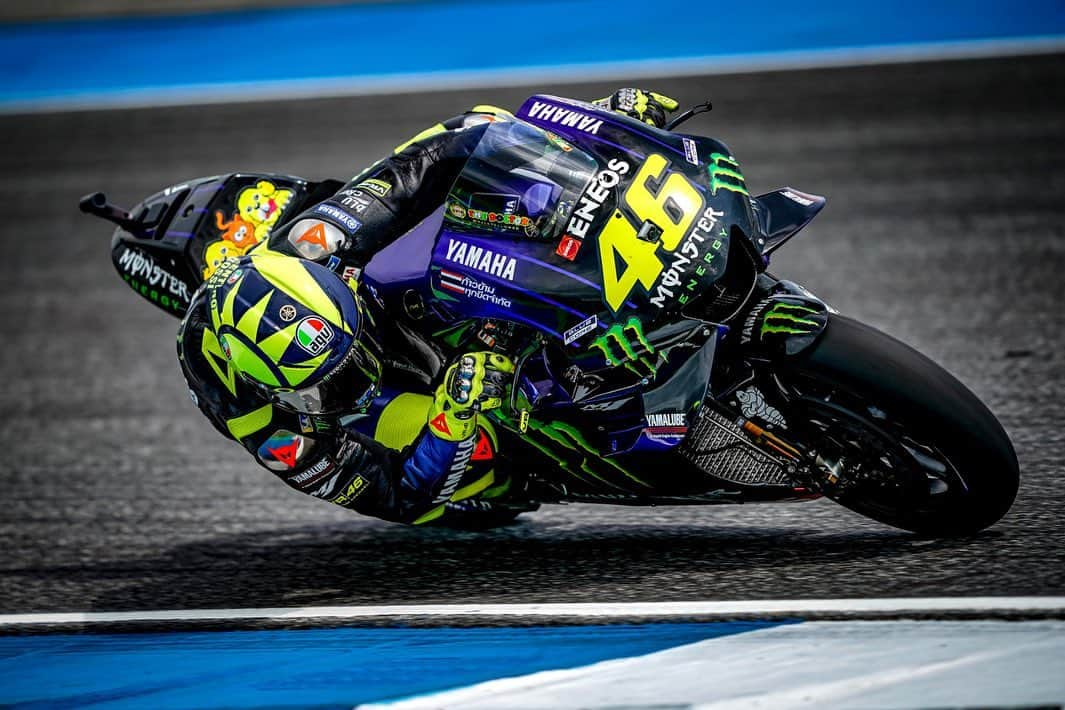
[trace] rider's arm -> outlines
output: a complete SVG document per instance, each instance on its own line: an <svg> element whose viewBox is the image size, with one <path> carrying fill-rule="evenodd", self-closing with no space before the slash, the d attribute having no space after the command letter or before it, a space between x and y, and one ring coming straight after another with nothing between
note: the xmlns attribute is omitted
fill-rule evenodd
<svg viewBox="0 0 1065 710"><path fill-rule="evenodd" d="M329 199L304 211L290 223L271 234L268 245L271 250L323 262L335 255L346 264L362 267L380 250L408 231L442 206L455 179L476 147L487 123L486 113L472 112L436 125L399 147L393 155L381 160L355 177ZM318 223L325 223L325 230L314 230Z"/></svg>
<svg viewBox="0 0 1065 710"><path fill-rule="evenodd" d="M392 155L379 161L355 177L329 199L304 211L286 226L274 231L269 240L270 250L323 262L334 255L345 264L362 268L379 251L412 228L442 206L454 181L477 146L487 125L497 119L507 120L513 118L500 108L482 106L429 128L398 147ZM611 96L597 101L599 105L659 127L665 124L665 114L677 108L677 102L663 95L639 89L620 89Z"/></svg>
<svg viewBox="0 0 1065 710"><path fill-rule="evenodd" d="M398 451L385 446L366 435L341 427L336 417L299 415L271 404L233 373L206 320L202 294L194 300L179 332L178 355L194 403L222 434L241 443L258 462L296 490L366 514L398 522L415 522L451 497L466 471L474 446L472 434L455 439L436 436L426 428L410 445Z"/></svg>

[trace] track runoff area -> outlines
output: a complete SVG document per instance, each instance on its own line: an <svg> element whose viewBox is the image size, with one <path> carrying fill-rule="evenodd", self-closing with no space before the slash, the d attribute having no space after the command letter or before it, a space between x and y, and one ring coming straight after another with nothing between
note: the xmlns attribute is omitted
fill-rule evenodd
<svg viewBox="0 0 1065 710"><path fill-rule="evenodd" d="M1005 597L594 604L474 604L22 614L0 615L0 704L60 705L89 704L108 707L279 706L426 708L567 707L811 707L884 708L1057 705L1065 702L1065 597ZM333 77L340 58L288 41L293 23L360 24L358 13L400 13L399 4L267 13L258 25L260 38L279 50L300 53L264 80L258 64L204 81L204 67L188 62L182 42L208 45L214 31L223 43L243 14L195 18L170 26L171 71L158 74L160 20L38 24L0 30L0 58L35 56L0 92L0 113L319 96L534 83L546 77L629 79L652 75L873 63L1058 51L1063 47L1065 15L1055 3L1031 3L1030 12L1005 17L991 9L946 2L925 22L903 22L886 3L872 11L888 13L850 29L848 44L814 32L798 45L757 19L746 6L721 7L731 22L681 33L685 40L713 35L720 53L708 57L693 45L637 43L644 55L536 56L518 68L499 60L439 65L432 76L421 71L417 54L371 76L350 68ZM817 27L840 16L832 3L817 1L788 13L789 21ZM94 51L120 37L127 47L121 61L132 74L107 65L117 55ZM479 10L476 2L449 3L448 23ZM439 23L430 4L412 30L426 31ZM622 17L615 0L604 17ZM729 23L747 33L720 34ZM697 24L712 15L703 13L689 16ZM636 13L645 5L621 1Z"/></svg>
<svg viewBox="0 0 1065 710"><path fill-rule="evenodd" d="M820 707L873 708L1043 706L1065 701L1065 597L995 597L604 604L514 604L332 607L0 615L0 696L4 703L120 707L281 706L413 708L682 707ZM297 628L233 630L272 623ZM196 627L220 624L235 628L203 631Z"/></svg>

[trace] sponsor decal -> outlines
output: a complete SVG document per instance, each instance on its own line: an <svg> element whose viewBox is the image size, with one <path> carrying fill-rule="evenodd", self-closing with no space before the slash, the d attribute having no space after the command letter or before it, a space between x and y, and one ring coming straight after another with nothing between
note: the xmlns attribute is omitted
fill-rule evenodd
<svg viewBox="0 0 1065 710"><path fill-rule="evenodd" d="M721 252L727 232L721 227L716 238L712 235L718 224L718 218L723 217L725 212L717 211L710 207L705 210L693 229L677 250L672 253L669 268L665 270L655 288L655 294L648 300L661 309L674 298L682 305L686 304L698 286L699 278L716 267L723 267L723 258ZM694 278L685 278L686 274L694 266ZM701 246L706 242L706 250L701 252Z"/></svg>
<svg viewBox="0 0 1065 710"><path fill-rule="evenodd" d="M314 433L314 428L313 423L310 417L304 414L299 414L298 417L300 428L302 433Z"/></svg>
<svg viewBox="0 0 1065 710"><path fill-rule="evenodd" d="M369 481L358 474L353 481L349 483L345 491L332 500L332 503L340 505L346 505L354 501L360 496L369 488Z"/></svg>
<svg viewBox="0 0 1065 710"><path fill-rule="evenodd" d="M162 292L181 299L186 303L190 300L188 285L183 281L157 265L152 257L138 250L125 247L125 251L118 257L118 265L122 271L125 279L132 284L132 279L136 279L138 283L158 294ZM152 298L153 301L162 302L157 298Z"/></svg>
<svg viewBox="0 0 1065 710"><path fill-rule="evenodd" d="M277 430L258 448L258 456L261 462L269 469L273 471L286 471L295 468L305 449L306 441L302 436L286 430Z"/></svg>
<svg viewBox="0 0 1065 710"><path fill-rule="evenodd" d="M815 200L790 190L785 190L781 193L789 199L803 206L810 206L814 204Z"/></svg>
<svg viewBox="0 0 1065 710"><path fill-rule="evenodd" d="M429 424L432 428L448 436L453 435L447 423L445 414L442 411L438 416L431 420Z"/></svg>
<svg viewBox="0 0 1065 710"><path fill-rule="evenodd" d="M385 181L375 178L366 180L358 184L355 189L360 190L364 190L373 194L379 197L384 197L391 191L392 185Z"/></svg>
<svg viewBox="0 0 1065 710"><path fill-rule="evenodd" d="M300 219L292 225L287 237L290 244L305 258L316 261L320 260L342 248L346 245L348 238L342 230L333 224L316 218ZM338 258L336 262L329 261L327 268L333 268L340 263Z"/></svg>
<svg viewBox="0 0 1065 710"><path fill-rule="evenodd" d="M279 316L282 321L289 322L295 318L297 313L296 308L290 304L285 304L279 310Z"/></svg>
<svg viewBox="0 0 1065 710"><path fill-rule="evenodd" d="M685 414L680 412L665 412L667 413L647 414L646 418L647 427L659 429L680 429L687 430L687 422Z"/></svg>
<svg viewBox="0 0 1065 710"><path fill-rule="evenodd" d="M506 227L521 228L526 228L532 225L532 220L528 217L523 215L493 212L469 208L465 212L466 217L473 221Z"/></svg>
<svg viewBox="0 0 1065 710"><path fill-rule="evenodd" d="M582 241L569 234L563 236L556 250L556 254L570 261L574 261L582 245Z"/></svg>
<svg viewBox="0 0 1065 710"><path fill-rule="evenodd" d="M449 261L490 275L498 278L510 281L514 279L516 268L516 259L505 254L497 253L489 249L478 246L459 240L449 238L445 258Z"/></svg>
<svg viewBox="0 0 1065 710"><path fill-rule="evenodd" d="M646 414L646 426L643 433L648 439L664 445L676 445L688 433L688 426L685 414L678 412Z"/></svg>
<svg viewBox="0 0 1065 710"><path fill-rule="evenodd" d="M451 466L449 470L448 475L440 492L433 500L433 504L439 504L448 500L458 487L474 452L478 437L471 437L459 443Z"/></svg>
<svg viewBox="0 0 1065 710"><path fill-rule="evenodd" d="M361 269L354 266L345 266L341 274L342 278L345 282L351 279L358 279L361 274Z"/></svg>
<svg viewBox="0 0 1065 710"><path fill-rule="evenodd" d="M534 101L528 113L529 117L561 126L573 128L596 136L603 125L603 121L579 111L562 107L554 103Z"/></svg>
<svg viewBox="0 0 1065 710"><path fill-rule="evenodd" d="M318 355L327 347L334 337L334 332L330 325L317 316L310 316L302 320L299 324L296 331L296 342L303 349L312 355Z"/></svg>
<svg viewBox="0 0 1065 710"><path fill-rule="evenodd" d="M741 344L746 345L752 341L754 329L762 313L770 304L774 302L772 299L766 299L755 305L745 318L741 332Z"/></svg>
<svg viewBox="0 0 1065 710"><path fill-rule="evenodd" d="M519 431L523 434L527 432L529 424L530 414L528 410L522 409L519 416Z"/></svg>
<svg viewBox="0 0 1065 710"><path fill-rule="evenodd" d="M631 166L625 160L613 159L607 163L607 168L599 172L579 200L576 208L567 226L567 233L579 240L584 239L599 209L610 194L610 190L617 186L621 182L621 177L629 172Z"/></svg>
<svg viewBox="0 0 1065 710"><path fill-rule="evenodd" d="M466 208L462 205L458 203L450 203L448 209L451 215L451 216L457 219L465 219L466 215Z"/></svg>
<svg viewBox="0 0 1065 710"><path fill-rule="evenodd" d="M359 215L371 204L372 198L361 190L350 188L337 193L333 199L338 201L343 207L350 208Z"/></svg>
<svg viewBox="0 0 1065 710"><path fill-rule="evenodd" d="M594 331L598 325L598 320L597 315L593 315L564 332L563 336L564 344L568 345L572 343L588 333Z"/></svg>
<svg viewBox="0 0 1065 710"><path fill-rule="evenodd" d="M324 250L328 250L328 243L325 232L325 225L319 222L303 232L296 241L310 244L318 246Z"/></svg>
<svg viewBox="0 0 1065 710"><path fill-rule="evenodd" d="M349 233L353 233L361 227L362 223L342 209L336 206L327 204L318 204L312 212L329 217L340 223L340 225L347 229Z"/></svg>
<svg viewBox="0 0 1065 710"><path fill-rule="evenodd" d="M292 483L299 484L301 488L313 485L318 482L334 469L335 465L331 458L325 457L320 460L304 471L287 479Z"/></svg>
<svg viewBox="0 0 1065 710"><path fill-rule="evenodd" d="M440 273L440 283L442 288L454 293L458 293L467 297L487 302L507 308L512 307L512 300L496 295L496 287L461 273L442 269Z"/></svg>
<svg viewBox="0 0 1065 710"><path fill-rule="evenodd" d="M722 189L749 196L738 162L731 156L715 152L711 154L708 169L710 180L711 194L716 196L718 189Z"/></svg>
<svg viewBox="0 0 1065 710"><path fill-rule="evenodd" d="M684 152L686 160L693 165L698 165L699 163L697 147L694 140L682 136L682 141L684 148Z"/></svg>
<svg viewBox="0 0 1065 710"><path fill-rule="evenodd" d="M231 361L232 359L231 347L227 336L223 334L219 339L220 346L226 359Z"/></svg>
<svg viewBox="0 0 1065 710"><path fill-rule="evenodd" d="M739 403L741 412L745 418L750 419L758 418L769 424L787 428L786 422L779 410L767 404L761 392L756 387L749 387L744 390L736 392L736 397Z"/></svg>
<svg viewBox="0 0 1065 710"><path fill-rule="evenodd" d="M614 367L622 365L638 376L654 378L657 373L657 365L648 357L656 354L655 348L645 337L641 321L633 315L624 323L615 323L608 330L593 341L590 349L599 349L603 355L607 365Z"/></svg>
<svg viewBox="0 0 1065 710"><path fill-rule="evenodd" d="M242 270L238 268L239 269L234 270L226 280L226 284L231 285L235 284L242 274Z"/></svg>
<svg viewBox="0 0 1065 710"><path fill-rule="evenodd" d="M487 435L484 429L478 429L479 433L476 446L471 457L471 461L488 461L494 459L494 450L490 439Z"/></svg>
<svg viewBox="0 0 1065 710"><path fill-rule="evenodd" d="M758 334L759 339L763 341L766 335L807 335L814 332L823 325L811 317L822 313L818 308L776 300L769 298L757 304L745 317L741 333L741 344L746 345L753 340L756 327L761 324Z"/></svg>
<svg viewBox="0 0 1065 710"><path fill-rule="evenodd" d="M761 337L771 334L796 335L804 335L814 332L822 327L822 323L811 319L807 316L820 314L819 309L797 304L779 301L774 303L772 307L763 317L760 332Z"/></svg>

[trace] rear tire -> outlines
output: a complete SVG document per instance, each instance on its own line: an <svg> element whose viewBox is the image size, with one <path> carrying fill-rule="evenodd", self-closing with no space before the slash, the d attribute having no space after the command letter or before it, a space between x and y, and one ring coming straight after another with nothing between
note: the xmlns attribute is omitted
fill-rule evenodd
<svg viewBox="0 0 1065 710"><path fill-rule="evenodd" d="M1019 482L1019 468L1014 448L998 420L974 394L941 367L908 346L856 320L833 314L824 333L812 347L795 357L778 364L778 372L786 387L837 392L836 401L820 403L812 397L791 402L790 410L804 420L841 418L836 420L855 431L864 426L870 440L880 443L895 439L896 460L909 459L917 469L916 445L945 462L944 485L919 474L921 491L914 495L913 476L898 489L910 488L909 494L877 497L870 489L842 488L839 493L825 492L844 506L889 525L931 536L970 535L988 527L1005 515L1015 499Z"/></svg>

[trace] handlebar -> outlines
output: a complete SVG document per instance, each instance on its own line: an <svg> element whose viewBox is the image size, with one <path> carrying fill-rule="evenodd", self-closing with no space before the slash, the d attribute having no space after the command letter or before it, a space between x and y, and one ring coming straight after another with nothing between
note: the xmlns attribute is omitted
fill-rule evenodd
<svg viewBox="0 0 1065 710"><path fill-rule="evenodd" d="M708 99L705 103L699 104L688 109L677 116L663 127L666 131L672 131L682 123L699 114L711 111L713 107L711 102Z"/></svg>

